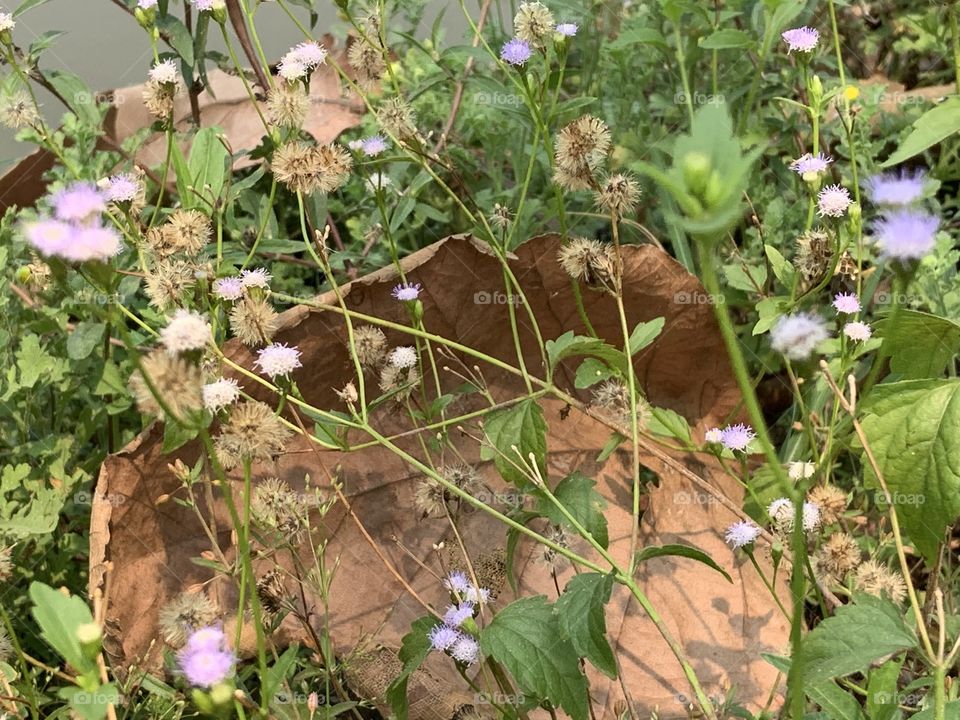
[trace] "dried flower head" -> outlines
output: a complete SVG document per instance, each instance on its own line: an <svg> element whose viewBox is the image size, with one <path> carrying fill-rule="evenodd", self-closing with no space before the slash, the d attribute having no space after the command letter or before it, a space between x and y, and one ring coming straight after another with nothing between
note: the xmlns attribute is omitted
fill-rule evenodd
<svg viewBox="0 0 960 720"><path fill-rule="evenodd" d="M151 77L144 86L143 97L145 106L149 113L161 120L170 120L174 110L174 102L176 98L183 91L183 85L178 75L175 75L171 82L165 69L160 75L165 81L159 81Z"/></svg>
<svg viewBox="0 0 960 720"><path fill-rule="evenodd" d="M163 606L159 613L159 626L164 639L171 647L180 648L185 644L190 634L201 628L212 624L218 619L219 609L208 597L205 593L201 592L182 592Z"/></svg>
<svg viewBox="0 0 960 720"><path fill-rule="evenodd" d="M316 191L328 193L342 186L347 181L352 164L352 160L348 152L339 146L331 145L315 146L296 141L281 146L274 153L272 164L273 171L278 181L288 186L291 191L309 194Z"/></svg>
<svg viewBox="0 0 960 720"><path fill-rule="evenodd" d="M159 417L163 417L163 411L144 379L144 373L162 400L178 419L183 420L189 412L197 411L203 408L201 373L197 367L177 356L173 356L163 350L157 349L141 359L142 371L135 371L130 378L130 386L139 409L142 413Z"/></svg>
<svg viewBox="0 0 960 720"><path fill-rule="evenodd" d="M828 524L835 523L841 517L847 506L847 500L846 493L834 485L825 484L814 487L808 494L808 501L815 504L819 507L823 523Z"/></svg>
<svg viewBox="0 0 960 720"><path fill-rule="evenodd" d="M607 177L600 190L596 192L595 200L598 207L614 214L618 217L622 217L633 210L640 196L640 186L631 176L624 174L615 174Z"/></svg>
<svg viewBox="0 0 960 720"><path fill-rule="evenodd" d="M195 268L192 264L179 260L159 260L148 272L145 278L145 291L152 305L161 311L165 311L181 304L186 296L193 288L196 282Z"/></svg>
<svg viewBox="0 0 960 720"><path fill-rule="evenodd" d="M211 221L206 215L197 210L190 210L178 209L172 213L167 222L166 231L168 235L168 241L178 250L188 255L197 255L211 239L213 228Z"/></svg>
<svg viewBox="0 0 960 720"><path fill-rule="evenodd" d="M266 107L267 118L271 124L277 127L295 129L302 127L311 106L310 98L304 85L300 83L278 82L268 92Z"/></svg>
<svg viewBox="0 0 960 720"><path fill-rule="evenodd" d="M367 325L354 328L354 350L360 363L363 368L370 368L378 366L383 362L387 346L387 339L383 331L374 326Z"/></svg>
<svg viewBox="0 0 960 720"><path fill-rule="evenodd" d="M491 225L499 229L504 230L508 228L513 219L512 214L509 208L499 203L495 203L493 211L489 218Z"/></svg>
<svg viewBox="0 0 960 720"><path fill-rule="evenodd" d="M399 367L389 362L382 367L379 382L379 386L382 392L393 394L393 398L398 402L406 400L414 389L418 386L421 379L418 369L415 365L407 367Z"/></svg>
<svg viewBox="0 0 960 720"><path fill-rule="evenodd" d="M0 625L0 662L5 662L9 660L14 650L12 642L5 626ZM3 676L3 671L0 669L0 676ZM6 678L6 681L14 680L12 678Z"/></svg>
<svg viewBox="0 0 960 720"><path fill-rule="evenodd" d="M557 135L555 150L555 181L565 189L572 191L589 189L596 186L595 173L603 163L610 149L611 135L608 127L603 121L593 116L587 115L581 117L562 128Z"/></svg>
<svg viewBox="0 0 960 720"><path fill-rule="evenodd" d="M308 519L308 505L301 494L294 492L286 482L277 478L271 478L258 482L254 491L251 503L251 510L253 518L261 527L275 530L287 537L294 538L307 527Z"/></svg>
<svg viewBox="0 0 960 720"><path fill-rule="evenodd" d="M392 97L384 102L377 111L377 120L381 127L391 134L401 139L411 139L417 135L415 115L411 107L400 97Z"/></svg>
<svg viewBox="0 0 960 720"><path fill-rule="evenodd" d="M906 585L902 575L898 572L891 569L886 565L874 559L870 559L859 566L856 571L854 583L857 590L879 597L885 595L895 603L902 603L906 596Z"/></svg>
<svg viewBox="0 0 960 720"><path fill-rule="evenodd" d="M606 380L595 387L592 391L591 405L621 425L628 426L632 424L630 401L630 393L627 385L620 380ZM638 427L643 430L649 422L652 411L648 402L641 395L636 398L636 408Z"/></svg>
<svg viewBox="0 0 960 720"><path fill-rule="evenodd" d="M543 47L547 39L551 38L555 28L555 20L550 10L542 2L525 2L521 4L514 18L514 31L517 37L537 47Z"/></svg>
<svg viewBox="0 0 960 720"><path fill-rule="evenodd" d="M35 105L28 94L22 91L18 91L3 95L0 99L0 122L7 127L15 130L25 127L35 127L40 118Z"/></svg>
<svg viewBox="0 0 960 720"><path fill-rule="evenodd" d="M814 230L803 233L797 240L797 252L795 263L807 283L813 283L821 279L830 267L834 252L834 243L829 234L820 230Z"/></svg>
<svg viewBox="0 0 960 720"><path fill-rule="evenodd" d="M256 587L257 595L261 605L270 620L289 606L289 599L285 584L282 569L274 568L257 580Z"/></svg>
<svg viewBox="0 0 960 720"><path fill-rule="evenodd" d="M12 547L0 548L0 581L5 582L11 578L13 568L12 561Z"/></svg>
<svg viewBox="0 0 960 720"><path fill-rule="evenodd" d="M282 452L287 441L292 433L284 425L267 404L256 401L246 401L232 407L229 418L215 441L216 453L226 469L236 467L245 458L255 462L268 460Z"/></svg>
<svg viewBox="0 0 960 720"><path fill-rule="evenodd" d="M616 267L615 251L612 246L594 239L580 238L573 238L558 250L558 260L562 268L570 277L583 282L588 286L595 289L611 289L615 287Z"/></svg>
<svg viewBox="0 0 960 720"><path fill-rule="evenodd" d="M567 558L557 550L547 545L540 545L539 550L538 561L548 566L552 572L557 572L568 562ZM561 548L570 549L571 538L570 534L562 525L550 525L543 534L545 538Z"/></svg>
<svg viewBox="0 0 960 720"><path fill-rule="evenodd" d="M845 532L838 532L830 535L821 547L814 558L815 569L825 582L830 583L842 581L846 574L860 563L861 554L860 549L853 537Z"/></svg>
<svg viewBox="0 0 960 720"><path fill-rule="evenodd" d="M246 345L253 346L270 343L279 327L279 316L265 297L244 296L232 306L229 314L230 326L235 336Z"/></svg>
<svg viewBox="0 0 960 720"><path fill-rule="evenodd" d="M387 65L382 51L367 41L356 37L350 44L347 53L347 59L350 66L354 71L355 80L360 87L366 90L374 88L383 77L387 69Z"/></svg>

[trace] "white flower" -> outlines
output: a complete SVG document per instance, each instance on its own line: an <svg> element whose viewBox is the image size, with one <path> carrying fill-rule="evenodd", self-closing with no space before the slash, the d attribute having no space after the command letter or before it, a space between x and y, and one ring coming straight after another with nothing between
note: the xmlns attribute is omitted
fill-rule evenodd
<svg viewBox="0 0 960 720"><path fill-rule="evenodd" d="M843 326L843 331L844 335L854 341L864 342L870 339L872 331L868 324L860 321L857 321L848 323Z"/></svg>
<svg viewBox="0 0 960 720"><path fill-rule="evenodd" d="M705 435L705 442L710 443L714 443L718 444L722 442L723 437L723 433L721 429L716 427L707 431Z"/></svg>
<svg viewBox="0 0 960 720"><path fill-rule="evenodd" d="M829 336L824 322L820 317L806 313L781 317L771 331L771 344L774 350L781 353L791 360L803 360L809 357L820 343Z"/></svg>
<svg viewBox="0 0 960 720"><path fill-rule="evenodd" d="M278 72L280 76L289 82L293 82L307 76L308 67L298 60L287 55L282 58L278 68Z"/></svg>
<svg viewBox="0 0 960 720"><path fill-rule="evenodd" d="M403 369L412 367L416 365L418 361L418 357L415 348L408 346L401 346L396 348L389 354L388 359L389 364L397 368Z"/></svg>
<svg viewBox="0 0 960 720"><path fill-rule="evenodd" d="M815 463L809 462L791 462L788 466L788 474L791 479L796 480L806 479L812 477L815 471L816 467Z"/></svg>
<svg viewBox="0 0 960 720"><path fill-rule="evenodd" d="M159 84L172 84L177 82L178 78L178 72L176 64L172 58L158 63L149 71L149 79Z"/></svg>
<svg viewBox="0 0 960 720"><path fill-rule="evenodd" d="M215 412L235 402L240 396L240 387L235 379L221 378L211 383L205 384L202 390L202 394L205 407L213 412Z"/></svg>
<svg viewBox="0 0 960 720"><path fill-rule="evenodd" d="M470 603L477 604L485 604L489 602L490 596L490 591L486 588L476 588L471 586L467 588L464 594L465 600Z"/></svg>
<svg viewBox="0 0 960 720"><path fill-rule="evenodd" d="M13 17L10 13L0 13L0 33L9 31L13 30L16 24Z"/></svg>
<svg viewBox="0 0 960 720"><path fill-rule="evenodd" d="M313 69L324 63L327 56L327 50L315 42L303 42L292 49L286 56L295 60L308 68Z"/></svg>
<svg viewBox="0 0 960 720"><path fill-rule="evenodd" d="M215 280L213 284L213 290L215 295L224 300L233 301L239 300L243 296L244 286L243 280L238 277L226 277Z"/></svg>
<svg viewBox="0 0 960 720"><path fill-rule="evenodd" d="M138 0L138 9L145 10L155 9L158 4L158 0Z"/></svg>
<svg viewBox="0 0 960 720"><path fill-rule="evenodd" d="M142 190L142 184L139 179L135 175L128 173L120 173L109 178L104 184L104 195L108 201L117 203L128 202L135 200Z"/></svg>
<svg viewBox="0 0 960 720"><path fill-rule="evenodd" d="M469 665L477 661L479 656L480 648L476 640L467 635L462 635L453 645L449 650L450 655L456 660L462 663Z"/></svg>
<svg viewBox="0 0 960 720"><path fill-rule="evenodd" d="M176 311L166 327L160 331L160 339L169 353L174 354L186 351L202 349L210 339L211 329L209 321L199 313L192 311L181 309Z"/></svg>
<svg viewBox="0 0 960 720"><path fill-rule="evenodd" d="M268 288L271 275L268 271L262 268L252 270L241 270L240 279L244 288Z"/></svg>
<svg viewBox="0 0 960 720"><path fill-rule="evenodd" d="M843 216L852 202L848 190L838 185L824 187L818 194L818 211L821 217L826 216L838 218Z"/></svg>
<svg viewBox="0 0 960 720"><path fill-rule="evenodd" d="M782 527L791 527L794 515L794 507L792 502L786 498L779 498L768 504L767 513L777 526Z"/></svg>
<svg viewBox="0 0 960 720"><path fill-rule="evenodd" d="M258 358L255 363L263 373L273 378L280 376L286 376L294 370L302 366L300 359L301 352L296 348L274 343L258 351Z"/></svg>
<svg viewBox="0 0 960 720"><path fill-rule="evenodd" d="M808 502L804 502L802 509L803 527L805 531L812 531L819 527L821 520L821 513L820 508L816 503Z"/></svg>
<svg viewBox="0 0 960 720"><path fill-rule="evenodd" d="M760 534L760 528L752 522L744 521L740 521L732 525L726 530L725 539L735 549L740 548L753 543Z"/></svg>

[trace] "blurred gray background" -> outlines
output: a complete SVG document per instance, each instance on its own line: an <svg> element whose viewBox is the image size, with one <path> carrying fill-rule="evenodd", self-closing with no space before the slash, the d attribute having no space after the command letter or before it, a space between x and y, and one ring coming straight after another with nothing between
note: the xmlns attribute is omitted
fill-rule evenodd
<svg viewBox="0 0 960 720"><path fill-rule="evenodd" d="M67 31L42 55L41 68L68 70L80 76L95 91L139 84L145 81L151 62L149 41L146 33L129 14L109 0L51 0L19 17L13 34L15 42L24 49L39 35L50 30ZM295 43L304 38L277 3L265 2L256 10L256 26L268 58L275 61ZM451 5L444 22L447 28L461 34L466 26L457 3L444 0L432 0L424 16L420 34L429 33L430 24L444 6ZM9 168L15 161L34 150L34 146L16 142L13 131L0 126L0 173ZM320 18L315 30L317 37L328 30L339 36L344 35L345 23L337 21L334 5L331 1L317 3ZM48 121L56 127L64 110L58 101L40 89L38 96ZM209 46L222 51L223 44L218 31L211 27ZM308 25L308 13L304 8L288 5L303 24ZM13 11L23 0L0 0L0 10ZM176 9L182 18L182 8Z"/></svg>

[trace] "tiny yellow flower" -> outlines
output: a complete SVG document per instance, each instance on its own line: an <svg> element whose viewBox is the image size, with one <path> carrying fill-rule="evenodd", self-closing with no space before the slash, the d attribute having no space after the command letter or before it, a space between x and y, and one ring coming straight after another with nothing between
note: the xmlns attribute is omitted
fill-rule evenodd
<svg viewBox="0 0 960 720"><path fill-rule="evenodd" d="M842 92L844 96L847 101L852 102L858 99L860 93L859 89L855 86L851 85L847 85Z"/></svg>

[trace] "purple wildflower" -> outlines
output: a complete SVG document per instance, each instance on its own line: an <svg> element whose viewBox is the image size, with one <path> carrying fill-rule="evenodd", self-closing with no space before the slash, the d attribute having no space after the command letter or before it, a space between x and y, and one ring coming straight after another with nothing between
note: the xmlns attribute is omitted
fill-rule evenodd
<svg viewBox="0 0 960 720"><path fill-rule="evenodd" d="M215 280L213 284L213 290L215 295L223 300L235 301L241 298L244 291L244 284L240 277L228 277Z"/></svg>
<svg viewBox="0 0 960 720"><path fill-rule="evenodd" d="M719 427L715 427L708 430L705 434L705 443L711 443L718 444L722 442L722 431Z"/></svg>
<svg viewBox="0 0 960 720"><path fill-rule="evenodd" d="M868 179L865 184L866 190L872 202L879 205L909 205L921 200L925 178L923 170L912 174L905 173L877 175Z"/></svg>
<svg viewBox="0 0 960 720"><path fill-rule="evenodd" d="M741 548L754 542L760 533L760 529L756 524L746 521L740 521L727 528L725 535L725 540L735 549Z"/></svg>
<svg viewBox="0 0 960 720"><path fill-rule="evenodd" d="M450 649L450 653L453 658L459 662L469 665L477 661L479 656L480 648L478 643L473 637L466 635L462 635L453 645Z"/></svg>
<svg viewBox="0 0 960 720"><path fill-rule="evenodd" d="M428 638L430 641L432 648L441 651L445 651L452 647L462 636L460 632L454 628L441 624L433 627L428 633Z"/></svg>
<svg viewBox="0 0 960 720"><path fill-rule="evenodd" d="M458 605L449 605L443 617L443 622L452 627L459 627L468 619L473 618L474 608L473 603L465 602Z"/></svg>
<svg viewBox="0 0 960 720"><path fill-rule="evenodd" d="M901 210L886 215L877 223L875 233L877 243L884 258L898 261L902 263L920 259L933 250L936 240L936 233L939 226L939 218L924 212Z"/></svg>
<svg viewBox="0 0 960 720"><path fill-rule="evenodd" d="M517 38L513 38L504 44L501 50L500 56L503 61L516 66L522 66L530 59L532 52L530 45L524 40Z"/></svg>
<svg viewBox="0 0 960 720"><path fill-rule="evenodd" d="M135 175L128 173L120 173L109 178L104 189L104 197L108 202L121 203L129 203L136 199L140 193L142 187L140 182Z"/></svg>
<svg viewBox="0 0 960 720"><path fill-rule="evenodd" d="M380 154L386 150L388 146L384 137L378 134L364 139L360 141L358 147L367 157L374 157Z"/></svg>
<svg viewBox="0 0 960 720"><path fill-rule="evenodd" d="M816 47L819 40L819 32L813 28L807 27L801 27L784 31L781 35L782 39L788 44L788 52L796 51L806 53L812 52Z"/></svg>
<svg viewBox="0 0 960 720"><path fill-rule="evenodd" d="M36 222L29 223L24 226L24 233L28 242L42 254L48 256L56 256L61 255L65 248L69 246L75 233L74 229L70 224L51 219L43 219Z"/></svg>
<svg viewBox="0 0 960 720"><path fill-rule="evenodd" d="M106 200L103 195L94 185L89 183L79 182L71 185L55 194L52 198L55 217L60 220L71 222L84 222L107 210Z"/></svg>
<svg viewBox="0 0 960 720"><path fill-rule="evenodd" d="M224 634L219 628L201 628L192 634L184 647L178 654L178 663L183 674L191 685L208 688L223 682L232 674L236 659L235 655L227 649Z"/></svg>
<svg viewBox="0 0 960 720"><path fill-rule="evenodd" d="M825 187L818 193L818 212L821 217L826 216L838 218L843 216L852 202L849 193L847 189L835 184L830 186Z"/></svg>
<svg viewBox="0 0 960 720"><path fill-rule="evenodd" d="M76 228L68 245L61 251L60 255L69 260L80 262L95 260L105 261L115 256L120 252L122 245L120 238L114 229L97 225Z"/></svg>
<svg viewBox="0 0 960 720"><path fill-rule="evenodd" d="M274 343L258 351L258 358L255 363L263 373L273 378L287 376L294 370L301 367L300 352L296 347L289 347L284 344Z"/></svg>
<svg viewBox="0 0 960 720"><path fill-rule="evenodd" d="M856 321L845 324L843 328L844 335L855 342L865 342L871 338L872 331L869 325L861 321Z"/></svg>
<svg viewBox="0 0 960 720"><path fill-rule="evenodd" d="M401 283L394 287L391 293L393 297L400 301L409 302L417 300L422 287L420 283Z"/></svg>
<svg viewBox="0 0 960 720"><path fill-rule="evenodd" d="M809 357L820 343L828 337L824 321L818 316L806 312L781 317L771 331L771 345L774 350L784 355L791 360L803 360Z"/></svg>
<svg viewBox="0 0 960 720"><path fill-rule="evenodd" d="M555 29L558 34L564 37L574 37L578 31L578 24L567 22L563 23L557 24Z"/></svg>
<svg viewBox="0 0 960 720"><path fill-rule="evenodd" d="M808 173L812 173L821 174L827 171L829 164L833 162L832 158L821 152L814 156L808 153L793 161L789 168L802 176Z"/></svg>
<svg viewBox="0 0 960 720"><path fill-rule="evenodd" d="M861 311L861 304L856 294L852 293L838 293L834 298L833 305L838 313L847 314L855 314Z"/></svg>
<svg viewBox="0 0 960 720"><path fill-rule="evenodd" d="M721 431L721 442L724 447L732 451L745 451L751 440L755 438L756 434L750 426L741 423L734 425L728 426Z"/></svg>
<svg viewBox="0 0 960 720"><path fill-rule="evenodd" d="M443 584L447 589L460 594L465 593L467 589L471 587L471 584L466 574L460 571L453 571L444 579Z"/></svg>

